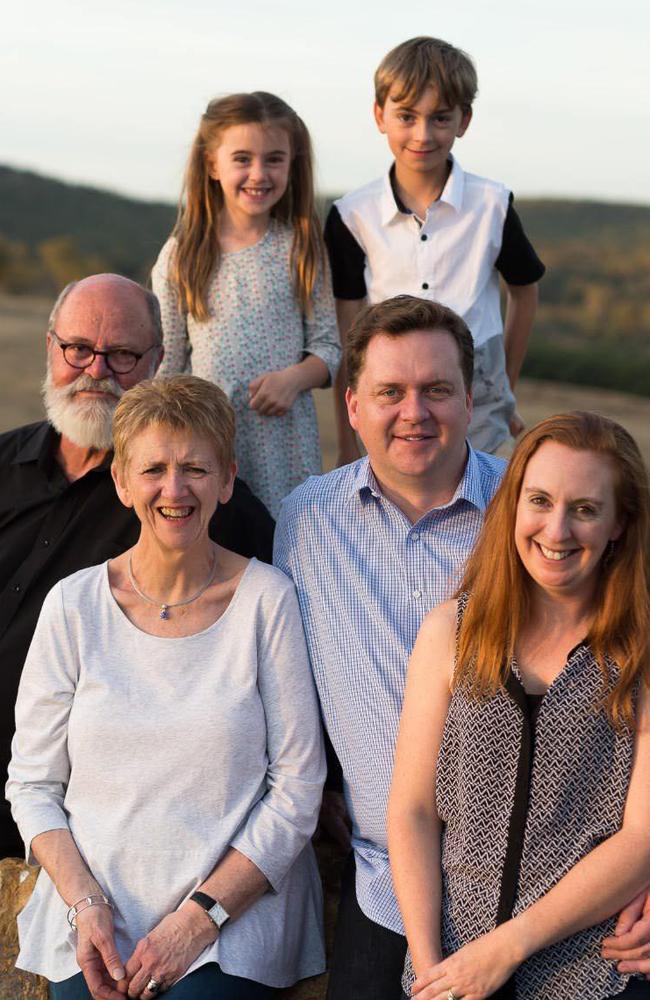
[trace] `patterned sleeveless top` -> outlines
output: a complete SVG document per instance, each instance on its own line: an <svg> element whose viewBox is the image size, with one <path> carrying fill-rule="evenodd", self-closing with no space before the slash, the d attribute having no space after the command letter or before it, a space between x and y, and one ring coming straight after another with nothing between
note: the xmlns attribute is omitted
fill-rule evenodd
<svg viewBox="0 0 650 1000"><path fill-rule="evenodd" d="M436 791L438 810L442 825L442 949L445 956L531 906L551 889L579 860L621 827L632 766L634 735L630 730L614 730L600 705L604 677L588 645L582 643L572 650L563 669L533 712L514 660L506 685L489 699L478 701L457 689L452 695L438 760ZM601 1000L624 989L629 978L599 956L602 938L614 931L614 917L542 950L523 963L513 976L517 1000ZM415 978L408 954L403 979L403 989L408 996ZM614 686L617 668L611 662L607 690ZM459 622L468 599L464 596L459 603Z"/></svg>

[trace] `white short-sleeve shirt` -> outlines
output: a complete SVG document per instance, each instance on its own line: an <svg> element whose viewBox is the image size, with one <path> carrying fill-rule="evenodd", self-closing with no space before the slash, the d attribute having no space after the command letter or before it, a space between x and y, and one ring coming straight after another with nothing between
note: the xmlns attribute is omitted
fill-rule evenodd
<svg viewBox="0 0 650 1000"><path fill-rule="evenodd" d="M340 216L365 253L365 278L368 299L373 304L398 294L411 294L442 303L462 316L472 333L476 348L503 332L499 293L499 278L495 265L501 249L503 230L511 192L503 184L463 171L458 161L452 158L452 168L440 198L430 206L421 225L414 215L400 211L392 189L389 173L334 202Z"/></svg>

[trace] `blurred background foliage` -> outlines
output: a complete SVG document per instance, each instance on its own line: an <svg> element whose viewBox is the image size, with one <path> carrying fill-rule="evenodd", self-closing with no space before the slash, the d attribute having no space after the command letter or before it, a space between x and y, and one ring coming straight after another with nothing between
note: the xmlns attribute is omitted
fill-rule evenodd
<svg viewBox="0 0 650 1000"><path fill-rule="evenodd" d="M542 282L540 308L523 374L529 377L577 383L650 396L650 207L582 201L518 199L516 205L531 239L548 269ZM175 221L176 208L168 204L138 201L88 187L67 184L28 172L0 166L0 290L12 294L54 295L69 281L100 271L115 271L146 283L154 260ZM319 204L324 212L332 199L323 197Z"/></svg>

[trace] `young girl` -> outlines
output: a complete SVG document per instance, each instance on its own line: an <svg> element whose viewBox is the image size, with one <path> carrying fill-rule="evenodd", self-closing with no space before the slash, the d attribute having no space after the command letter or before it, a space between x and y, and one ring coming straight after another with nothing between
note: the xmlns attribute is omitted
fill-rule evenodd
<svg viewBox="0 0 650 1000"><path fill-rule="evenodd" d="M264 91L212 100L203 115L190 155L178 220L153 269L152 284L162 309L165 355L159 374L167 375L187 371L217 383L226 392L236 412L238 473L276 517L283 497L311 474L321 471L320 449L315 411L310 389L329 385L337 370L340 352L333 301L326 269L320 230L314 207L311 142L303 121L284 101Z"/></svg>

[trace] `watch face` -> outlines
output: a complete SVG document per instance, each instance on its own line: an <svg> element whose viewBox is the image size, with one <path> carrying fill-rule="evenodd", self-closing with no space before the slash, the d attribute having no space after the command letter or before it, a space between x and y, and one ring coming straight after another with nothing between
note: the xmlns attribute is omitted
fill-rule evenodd
<svg viewBox="0 0 650 1000"><path fill-rule="evenodd" d="M205 893L197 891L190 898L201 906L206 912L215 925L219 929L229 920L229 915L222 905L216 900Z"/></svg>
<svg viewBox="0 0 650 1000"><path fill-rule="evenodd" d="M229 915L220 903L217 900L214 905L207 911L210 917L219 929L228 921Z"/></svg>

